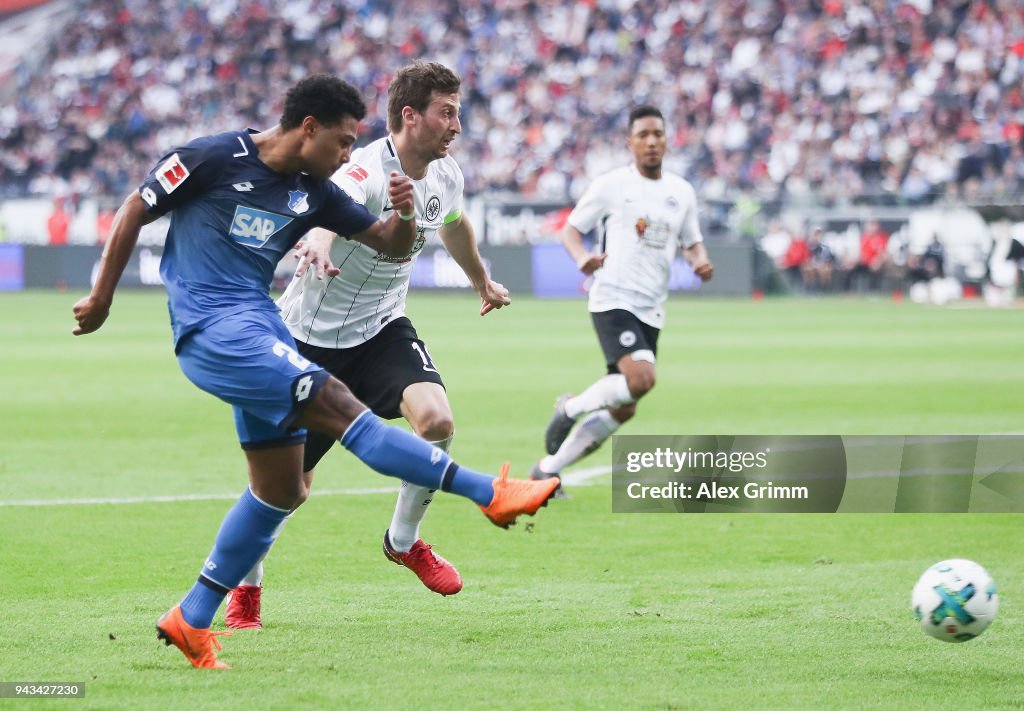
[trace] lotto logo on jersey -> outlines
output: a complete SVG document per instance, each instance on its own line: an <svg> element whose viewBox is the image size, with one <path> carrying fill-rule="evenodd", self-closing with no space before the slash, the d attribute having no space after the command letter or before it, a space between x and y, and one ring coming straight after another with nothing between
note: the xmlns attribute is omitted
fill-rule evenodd
<svg viewBox="0 0 1024 711"><path fill-rule="evenodd" d="M181 185L190 174L188 170L181 161L178 154L176 152L156 170L156 178L167 194L171 193Z"/></svg>
<svg viewBox="0 0 1024 711"><path fill-rule="evenodd" d="M258 248L264 246L271 237L290 223L293 218L241 205L237 205L229 233L236 241L247 246Z"/></svg>

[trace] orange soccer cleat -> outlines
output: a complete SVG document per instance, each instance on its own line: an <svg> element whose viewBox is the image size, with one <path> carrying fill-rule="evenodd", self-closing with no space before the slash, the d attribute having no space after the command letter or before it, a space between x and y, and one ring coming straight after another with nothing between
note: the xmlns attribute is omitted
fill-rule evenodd
<svg viewBox="0 0 1024 711"><path fill-rule="evenodd" d="M522 514L532 515L553 496L560 483L560 477L554 476L540 481L508 479L509 461L502 464L498 478L493 481L494 496L489 506L479 506L486 517L494 524L506 529L515 523L518 516Z"/></svg>
<svg viewBox="0 0 1024 711"><path fill-rule="evenodd" d="M180 605L177 605L159 618L156 626L158 639L162 640L168 647L172 644L180 649L195 668L230 669L228 665L218 660L215 649L220 650L222 646L217 637L222 635L231 636L231 632L211 632L210 628L200 629L191 627L182 617Z"/></svg>

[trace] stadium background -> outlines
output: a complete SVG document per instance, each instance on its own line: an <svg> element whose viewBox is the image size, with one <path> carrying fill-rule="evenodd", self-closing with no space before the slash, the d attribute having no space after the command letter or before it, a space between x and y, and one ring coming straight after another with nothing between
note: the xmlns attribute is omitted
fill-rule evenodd
<svg viewBox="0 0 1024 711"><path fill-rule="evenodd" d="M469 208L483 243L499 246L555 242L567 208L593 177L625 161L623 115L637 102L653 102L669 117L670 143L666 167L686 176L697 188L713 256L729 262L710 292L739 294L757 291L904 291L924 301L988 294L992 303L1006 304L1017 288L1015 261L1024 239L1024 16L1014 0L875 0L679 2L486 2L260 1L35 2L0 3L0 97L0 243L97 245L105 240L118 201L164 150L195 136L236 127L273 125L286 86L310 71L336 71L360 87L370 104L364 140L384 134L385 89L393 69L419 56L446 62L463 75L463 132L452 149L466 174ZM35 267L38 254L0 249L0 288L80 284L83 272L54 274L53 262L78 264L77 254ZM518 284L558 284L547 296L582 292L567 260L541 279L517 267L496 275ZM440 255L421 264L417 285L451 287L461 284ZM816 257L801 246L821 226L828 265L825 282L811 275ZM941 269L923 269L922 257L936 234L944 251ZM882 224L884 254L862 244L872 218ZM951 280L930 290L909 288L940 273ZM697 288L680 262L674 289ZM532 264L558 262L557 252L527 253ZM872 259L884 262L869 280L856 267Z"/></svg>
<svg viewBox="0 0 1024 711"><path fill-rule="evenodd" d="M166 147L206 132L274 123L284 88L309 71L336 71L361 87L379 118L390 72L417 56L447 62L464 76L464 132L452 149L466 172L471 214L494 274L513 287L514 307L480 320L471 295L413 295L409 309L446 375L458 427L455 456L488 471L507 456L520 474L540 455L540 433L555 393L584 385L603 370L582 302L530 298L584 293L555 236L566 209L593 176L625 160L623 113L638 100L662 106L673 130L667 164L697 185L719 298L673 301L660 352L659 379L629 433L923 434L1019 432L1024 410L1019 362L1024 339L1020 310L980 308L1014 303L1021 224L1024 21L1019 2L854 1L728 2L154 2L0 0L0 290L3 445L0 449L0 680L86 680L88 708L209 707L494 708L1009 708L1021 704L1020 515L613 516L604 451L574 470L573 498L512 533L490 529L463 502L440 498L427 523L443 554L461 566L468 588L453 599L434 597L379 556L379 535L394 502L388 484L338 451L269 564L265 635L228 639L223 655L237 670L222 678L200 677L152 639L151 623L192 577L227 503L243 485L244 475L225 406L188 386L174 362L156 270L162 241L159 223L145 234L125 277L126 287L103 333L72 341L70 305L85 291L116 205ZM927 565L955 555L978 559L994 574L1005 603L992 629L970 645L941 645L923 637L908 612L909 589ZM463 290L461 275L441 251L427 251L414 278L421 288ZM851 277L871 218L886 232L883 278ZM819 226L830 248L833 277L820 285L804 243ZM936 231L944 250L941 276L923 263ZM683 292L694 282L680 263L672 283ZM380 118L365 123L365 141L384 131ZM939 309L912 300L951 302Z"/></svg>

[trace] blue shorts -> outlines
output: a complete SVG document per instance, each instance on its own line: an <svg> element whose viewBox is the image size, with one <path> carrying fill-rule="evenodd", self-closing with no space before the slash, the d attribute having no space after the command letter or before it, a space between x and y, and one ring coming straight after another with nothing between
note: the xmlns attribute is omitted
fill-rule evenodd
<svg viewBox="0 0 1024 711"><path fill-rule="evenodd" d="M329 378L329 374L317 365L299 355L294 340L277 314L267 311L249 311L227 316L200 330L187 335L179 344L177 357L180 367L188 379L198 387L234 406L236 428L243 449L269 448L304 443L307 430L291 428L291 424Z"/></svg>

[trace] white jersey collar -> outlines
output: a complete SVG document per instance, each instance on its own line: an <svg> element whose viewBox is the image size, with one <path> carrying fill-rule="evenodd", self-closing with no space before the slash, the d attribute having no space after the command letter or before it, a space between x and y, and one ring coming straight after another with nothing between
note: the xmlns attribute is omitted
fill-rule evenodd
<svg viewBox="0 0 1024 711"><path fill-rule="evenodd" d="M649 178L640 172L636 166L635 162L631 162L628 167L632 175L646 181L658 183L665 179L665 171L663 166L661 177L656 179Z"/></svg>
<svg viewBox="0 0 1024 711"><path fill-rule="evenodd" d="M382 154L383 161L385 164L392 163L398 165L398 172L404 175L405 174L401 167L401 163L397 151L392 135L388 134L384 140L384 145L386 153Z"/></svg>

